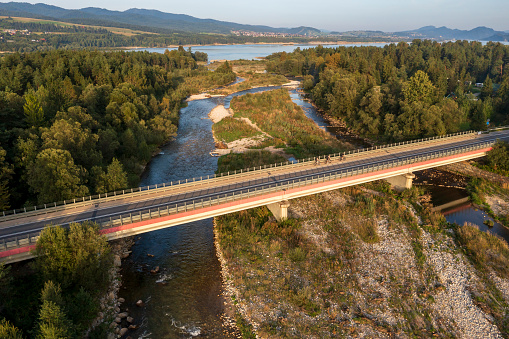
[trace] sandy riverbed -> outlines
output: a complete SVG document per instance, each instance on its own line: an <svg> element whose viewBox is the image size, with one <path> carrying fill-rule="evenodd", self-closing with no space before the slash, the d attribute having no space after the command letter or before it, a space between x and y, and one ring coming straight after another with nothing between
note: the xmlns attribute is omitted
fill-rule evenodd
<svg viewBox="0 0 509 339"><path fill-rule="evenodd" d="M224 107L224 105L219 105L210 111L209 116L213 123L216 123L220 121L224 118L229 116L233 116L233 113L229 110Z"/></svg>

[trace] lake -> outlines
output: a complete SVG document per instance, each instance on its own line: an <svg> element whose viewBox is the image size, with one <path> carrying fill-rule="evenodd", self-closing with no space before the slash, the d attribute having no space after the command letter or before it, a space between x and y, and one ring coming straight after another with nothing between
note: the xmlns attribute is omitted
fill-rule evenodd
<svg viewBox="0 0 509 339"><path fill-rule="evenodd" d="M209 61L216 60L236 60L240 59L251 60L265 57L274 53L281 52L291 53L297 48L306 49L318 46L314 44L294 44L290 45L286 44L247 44L245 45L214 45L192 46L192 51L196 52L197 51L207 53ZM369 46L384 47L388 43L353 43L351 44L345 44L323 45L324 47L333 48L341 46L345 47L362 46ZM146 51L158 53L164 53L165 49L174 50L178 48L141 48L139 49L130 49L127 51Z"/></svg>

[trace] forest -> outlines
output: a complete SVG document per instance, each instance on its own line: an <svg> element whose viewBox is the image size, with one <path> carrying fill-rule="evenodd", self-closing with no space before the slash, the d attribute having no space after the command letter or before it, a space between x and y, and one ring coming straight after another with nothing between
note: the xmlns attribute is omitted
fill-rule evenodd
<svg viewBox="0 0 509 339"><path fill-rule="evenodd" d="M509 46L490 42L484 45L476 41L463 41L440 43L428 40L415 40L410 44L403 42L387 45L383 48L373 47L349 47L327 48L320 46L314 49L296 50L292 53L277 53L268 57L268 71L291 76L304 76L303 87L315 105L327 115L341 120L357 133L378 142L397 141L444 134L467 130L485 130L488 126L509 124Z"/></svg>
<svg viewBox="0 0 509 339"><path fill-rule="evenodd" d="M236 78L230 68L222 68L214 73L199 65L197 59L206 57L181 48L163 54L139 52L57 51L6 55L0 59L0 210L45 203L116 190L136 186L144 167L161 145L169 141L176 134L179 110L185 97L199 89L194 84L199 81L215 87L232 82Z"/></svg>

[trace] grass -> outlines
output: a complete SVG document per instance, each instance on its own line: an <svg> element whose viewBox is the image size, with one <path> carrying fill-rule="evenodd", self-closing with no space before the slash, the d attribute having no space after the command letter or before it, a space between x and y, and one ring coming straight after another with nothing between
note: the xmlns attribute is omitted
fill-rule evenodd
<svg viewBox="0 0 509 339"><path fill-rule="evenodd" d="M470 196L472 203L480 208L481 208L493 218L498 221L506 227L509 227L509 213L498 215L496 215L487 202L485 197L488 195L492 195L497 194L505 197L509 197L509 190L502 188L499 184L487 181L487 180L479 178L472 178L468 184L466 189Z"/></svg>
<svg viewBox="0 0 509 339"><path fill-rule="evenodd" d="M22 22L26 22L46 24L52 24L60 26L66 26L73 27L75 26L92 28L97 29L104 29L109 31L113 33L127 36L131 36L139 34L158 34L156 33L143 31L135 30L124 28L120 28L104 26L87 25L81 24L76 24L67 22L51 20L46 20L33 18L19 17L10 17L15 21ZM9 18L8 16L0 16L0 19L4 19Z"/></svg>
<svg viewBox="0 0 509 339"><path fill-rule="evenodd" d="M503 239L496 235L486 232L480 231L478 227L467 223L466 225L456 228L456 232L458 243L465 248L467 255L473 259L473 261L481 267L490 267L500 275L505 278L509 278L509 246Z"/></svg>
<svg viewBox="0 0 509 339"><path fill-rule="evenodd" d="M190 94L196 94L204 92L215 88L219 86L225 86L233 82L236 77L234 73L221 73L223 74L208 71L204 68L197 70L189 71L195 73L193 76L187 76L183 79L184 83L183 85Z"/></svg>
<svg viewBox="0 0 509 339"><path fill-rule="evenodd" d="M257 130L246 122L242 120L237 119L230 117L226 117L217 123L213 124L212 128L214 135L217 139L227 143L244 138L249 138L263 134Z"/></svg>
<svg viewBox="0 0 509 339"><path fill-rule="evenodd" d="M332 153L340 152L346 149L345 145L329 134L318 127L311 119L307 118L301 108L292 102L287 90L281 89L254 94L248 94L232 99L231 106L235 113L234 117L247 117L261 129L275 139L279 139L287 145L285 151L290 154L294 154L298 158L303 158Z"/></svg>

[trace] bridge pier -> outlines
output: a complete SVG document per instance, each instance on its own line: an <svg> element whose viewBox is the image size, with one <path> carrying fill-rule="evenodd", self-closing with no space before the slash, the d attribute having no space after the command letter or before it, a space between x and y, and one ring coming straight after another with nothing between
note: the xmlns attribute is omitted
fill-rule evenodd
<svg viewBox="0 0 509 339"><path fill-rule="evenodd" d="M281 221L286 220L288 217L287 211L289 206L290 206L289 202L287 200L283 200L283 201L267 205L268 209L271 211L278 222Z"/></svg>
<svg viewBox="0 0 509 339"><path fill-rule="evenodd" d="M415 174L411 173L405 173L405 174L387 178L384 180L388 181L395 190L402 191L406 189L410 189L412 186L413 179L415 178Z"/></svg>

